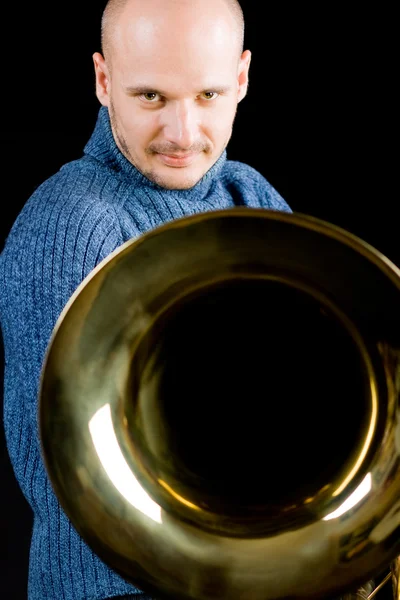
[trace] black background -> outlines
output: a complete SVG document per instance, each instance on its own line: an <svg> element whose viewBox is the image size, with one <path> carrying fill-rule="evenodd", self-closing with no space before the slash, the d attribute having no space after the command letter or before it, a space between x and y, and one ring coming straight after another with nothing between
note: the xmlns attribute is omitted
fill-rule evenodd
<svg viewBox="0 0 400 600"><path fill-rule="evenodd" d="M228 157L249 163L263 173L295 211L310 214L346 228L374 246L399 266L400 252L398 243L397 190L395 183L395 159L398 155L394 108L396 72L393 26L395 16L384 8L364 4L359 12L337 3L317 3L313 9L300 3L264 3L243 1L246 20L246 47L253 51L248 95L240 105L232 139L228 148ZM23 204L38 185L67 161L79 157L94 125L99 105L94 92L92 53L100 49L100 20L105 1L73 0L67 3L39 2L2 6L2 37L1 74L3 87L2 132L2 192L0 213L1 245ZM30 510L17 486L9 462L1 429L1 589L11 589L6 598L18 600L26 598L27 565L31 520Z"/></svg>

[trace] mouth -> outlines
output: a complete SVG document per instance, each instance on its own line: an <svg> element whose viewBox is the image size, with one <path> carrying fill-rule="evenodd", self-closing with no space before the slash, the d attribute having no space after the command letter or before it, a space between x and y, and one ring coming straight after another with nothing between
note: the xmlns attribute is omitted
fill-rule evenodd
<svg viewBox="0 0 400 600"><path fill-rule="evenodd" d="M162 162L167 166L176 167L180 168L189 166L195 159L198 153L192 153L176 155L171 155L160 153L156 154Z"/></svg>

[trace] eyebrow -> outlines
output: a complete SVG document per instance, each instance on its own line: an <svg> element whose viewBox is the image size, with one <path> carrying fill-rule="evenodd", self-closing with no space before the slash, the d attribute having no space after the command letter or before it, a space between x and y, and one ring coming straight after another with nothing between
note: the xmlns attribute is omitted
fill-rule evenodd
<svg viewBox="0 0 400 600"><path fill-rule="evenodd" d="M157 93L163 96L168 96L168 93L156 88L149 86L140 85L136 86L124 86L125 93L132 95L139 95L151 92ZM210 86L202 89L198 93L209 91L213 91L221 94L225 94L231 91L232 86L226 85L217 85L215 86Z"/></svg>

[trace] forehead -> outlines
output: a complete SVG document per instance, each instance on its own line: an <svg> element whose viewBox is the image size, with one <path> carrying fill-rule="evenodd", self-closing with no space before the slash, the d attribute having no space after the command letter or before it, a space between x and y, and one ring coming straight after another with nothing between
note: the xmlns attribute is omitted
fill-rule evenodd
<svg viewBox="0 0 400 600"><path fill-rule="evenodd" d="M116 67L124 71L153 72L160 76L164 74L172 76L178 73L201 76L207 71L224 72L237 67L239 55L237 32L234 21L230 12L195 10L188 10L187 5L185 10L166 10L170 3L161 4L158 11L150 10L152 4L150 1L148 9L136 14L128 9L121 14L113 29L113 45L112 57ZM194 2L192 7L199 7L198 3Z"/></svg>
<svg viewBox="0 0 400 600"><path fill-rule="evenodd" d="M237 59L233 53L222 52L217 54L211 52L209 47L205 48L200 46L190 49L182 46L182 51L177 43L174 47L159 49L155 47L146 52L142 48L137 52L132 53L128 52L114 55L114 65L113 72L123 87L139 88L158 91L164 95L171 97L185 94L192 95L208 89L219 89L227 93L234 88L234 83L237 76Z"/></svg>

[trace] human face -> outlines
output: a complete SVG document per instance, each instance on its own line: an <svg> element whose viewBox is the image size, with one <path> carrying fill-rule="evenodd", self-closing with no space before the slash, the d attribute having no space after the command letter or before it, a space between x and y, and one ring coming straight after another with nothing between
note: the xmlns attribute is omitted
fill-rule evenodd
<svg viewBox="0 0 400 600"><path fill-rule="evenodd" d="M134 166L150 180L167 189L188 189L195 185L219 158L226 147L231 136L238 103L246 93L251 52L246 51L239 58L238 43L234 32L232 18L224 3L217 0L181 4L179 10L174 10L175 3L154 0L142 3L140 15L135 14L136 3L128 4L116 27L111 55L106 61L98 52L93 56L96 74L96 91L100 102L108 108L114 136L119 149Z"/></svg>

